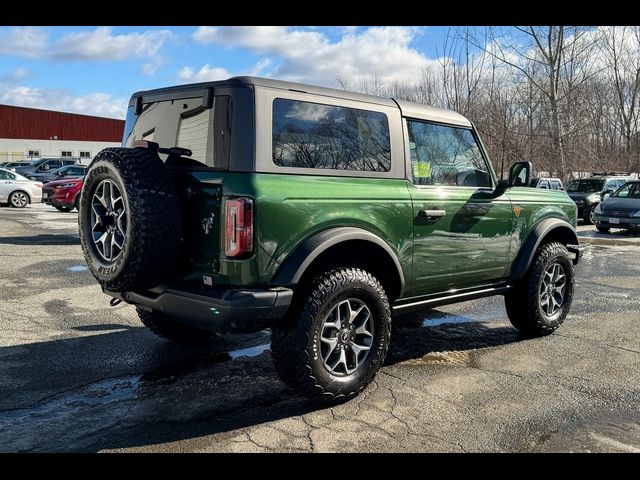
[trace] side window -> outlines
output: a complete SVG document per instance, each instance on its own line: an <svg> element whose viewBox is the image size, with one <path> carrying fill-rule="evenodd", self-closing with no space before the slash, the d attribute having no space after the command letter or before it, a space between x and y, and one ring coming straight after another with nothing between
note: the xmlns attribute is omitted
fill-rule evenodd
<svg viewBox="0 0 640 480"><path fill-rule="evenodd" d="M549 182L546 180L542 180L539 185L539 188L546 189L550 189Z"/></svg>
<svg viewBox="0 0 640 480"><path fill-rule="evenodd" d="M617 192L616 196L624 198L629 196L631 189L634 185L633 183L629 183Z"/></svg>
<svg viewBox="0 0 640 480"><path fill-rule="evenodd" d="M2 171L0 169L0 179L5 180L9 178L8 176L8 172Z"/></svg>
<svg viewBox="0 0 640 480"><path fill-rule="evenodd" d="M474 137L470 129L435 124L413 120L407 120L411 161L411 166L414 183L420 185L441 185L483 187L491 187L491 176Z"/></svg>
<svg viewBox="0 0 640 480"><path fill-rule="evenodd" d="M272 146L272 160L275 165L284 167L386 172L390 170L391 160L389 123L387 117L384 113L358 109L277 98L273 103Z"/></svg>
<svg viewBox="0 0 640 480"><path fill-rule="evenodd" d="M555 180L551 180L550 182L551 186L551 189L556 190L557 190L561 187L560 186L559 182Z"/></svg>
<svg viewBox="0 0 640 480"><path fill-rule="evenodd" d="M50 170L52 170L61 166L61 162L58 160L51 160L44 163L47 165L48 165Z"/></svg>

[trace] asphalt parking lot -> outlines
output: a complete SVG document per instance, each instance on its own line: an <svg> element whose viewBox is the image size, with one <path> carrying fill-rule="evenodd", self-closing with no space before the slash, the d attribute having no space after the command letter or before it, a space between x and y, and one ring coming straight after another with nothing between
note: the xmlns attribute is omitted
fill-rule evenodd
<svg viewBox="0 0 640 480"><path fill-rule="evenodd" d="M508 322L501 298L490 298L436 309L395 319L392 343L386 364L370 388L355 400L329 409L309 402L278 382L269 354L269 333L223 337L206 347L188 349L160 340L141 326L131 305L111 306L84 264L77 233L77 215L38 204L23 210L0 208L0 451L141 451L164 452L306 451L323 452L406 452L569 451L640 452L640 298L640 238L625 233L597 234L592 227L580 227L581 238L592 245L577 269L577 285L572 312L563 327L548 337L530 340L521 338Z"/></svg>

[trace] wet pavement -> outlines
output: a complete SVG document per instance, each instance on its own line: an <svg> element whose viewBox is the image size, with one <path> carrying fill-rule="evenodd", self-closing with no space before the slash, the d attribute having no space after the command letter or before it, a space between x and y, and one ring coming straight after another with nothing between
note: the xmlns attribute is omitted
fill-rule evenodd
<svg viewBox="0 0 640 480"><path fill-rule="evenodd" d="M576 271L578 284L570 317L555 334L541 339L523 340L508 323L501 298L482 299L396 318L387 362L373 384L359 398L332 408L311 403L279 382L269 356L269 332L222 337L200 348L184 348L159 339L140 325L133 307L123 304L112 308L85 267L79 245L76 213L62 213L41 204L24 210L0 208L0 451L143 451L166 452L293 451L415 451L438 452L481 451L579 451L640 452L640 241L622 233L593 243ZM587 226L580 235L590 242Z"/></svg>

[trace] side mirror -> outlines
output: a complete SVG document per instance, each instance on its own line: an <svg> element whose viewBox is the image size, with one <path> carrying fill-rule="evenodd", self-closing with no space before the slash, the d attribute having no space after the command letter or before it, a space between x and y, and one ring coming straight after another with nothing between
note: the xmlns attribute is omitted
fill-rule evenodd
<svg viewBox="0 0 640 480"><path fill-rule="evenodd" d="M605 199L610 198L611 194L609 192L605 192L607 193L604 193L603 198L603 200L607 200Z"/></svg>
<svg viewBox="0 0 640 480"><path fill-rule="evenodd" d="M531 174L533 169L531 162L517 162L512 164L509 170L509 181L508 179L509 186L525 186L529 185L530 181Z"/></svg>

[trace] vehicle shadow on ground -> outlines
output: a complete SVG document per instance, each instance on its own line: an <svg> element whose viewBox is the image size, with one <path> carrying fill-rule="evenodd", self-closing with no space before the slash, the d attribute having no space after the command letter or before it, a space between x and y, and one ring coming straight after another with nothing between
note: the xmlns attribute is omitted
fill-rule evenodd
<svg viewBox="0 0 640 480"><path fill-rule="evenodd" d="M143 446L191 439L305 414L328 406L309 401L280 382L271 361L264 334L242 351L228 348L234 343L224 336L205 348L189 349L166 342L151 343L144 337L151 334L142 328L128 327L121 331L98 334L101 330L107 332L117 325L92 328L80 327L85 331L94 331L95 335L0 349L0 358L5 365L1 368L0 388L19 398L19 388L36 390L41 379L31 372L46 371L47 357L59 360L46 374L49 389L61 392L27 408L0 411L0 451L91 451ZM456 323L446 323L426 328L422 326L425 318L441 318L444 314L435 310L397 318L385 366L422 357L432 352L458 351L511 343L522 339L513 328L456 317ZM148 353L152 359L143 375L125 375L104 380L110 373L106 365L101 367L105 372L95 371L93 377L103 379L83 386L65 390L65 381L70 369L88 369L116 345L126 345L128 350L151 344L154 351ZM124 350L119 354L135 356L137 352Z"/></svg>
<svg viewBox="0 0 640 480"><path fill-rule="evenodd" d="M30 246L37 245L49 245L53 246L64 245L80 245L80 240L78 235L66 234L38 234L40 235L26 236L8 237L4 236L0 237L0 244L21 245L26 245Z"/></svg>

